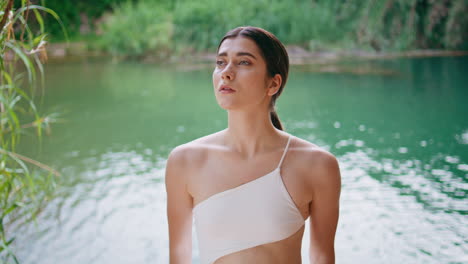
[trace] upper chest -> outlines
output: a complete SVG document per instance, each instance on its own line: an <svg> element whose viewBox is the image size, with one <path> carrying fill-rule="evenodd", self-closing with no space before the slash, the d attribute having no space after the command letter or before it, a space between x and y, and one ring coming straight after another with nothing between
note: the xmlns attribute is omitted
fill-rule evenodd
<svg viewBox="0 0 468 264"><path fill-rule="evenodd" d="M279 192L283 186L294 203L301 213L304 218L307 218L309 205L312 195L312 190L306 182L308 177L301 166L295 161L293 153L287 153L280 167L278 167L282 152L273 152L250 159L241 159L233 155L222 153L212 152L205 156L203 160L199 161L197 166L190 172L188 184L188 189L193 198L193 205L195 206L213 196L234 190L237 191L245 189L252 190L252 192L262 191L266 188L271 188L270 192ZM262 186L263 183L271 182L267 178L278 177L281 181L274 181L275 185ZM255 186L255 188L249 188Z"/></svg>

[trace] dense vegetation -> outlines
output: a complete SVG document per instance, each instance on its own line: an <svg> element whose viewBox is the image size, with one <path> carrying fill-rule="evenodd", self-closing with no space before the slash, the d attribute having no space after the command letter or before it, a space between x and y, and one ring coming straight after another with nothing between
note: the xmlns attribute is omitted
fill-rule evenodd
<svg viewBox="0 0 468 264"><path fill-rule="evenodd" d="M112 7L130 0L81 0L77 1L65 0L31 0L31 2L45 6L60 13L60 18L66 26L68 32L72 34L72 37L77 37L80 31L80 27L81 27L88 22L83 19L89 19L90 27L93 28L92 22L103 15L103 13L109 10L112 10ZM44 16L47 32L51 33L51 38L57 40L63 40L64 36L62 32L62 29L57 20L50 16ZM21 5L21 0L15 0L15 5L17 6Z"/></svg>
<svg viewBox="0 0 468 264"><path fill-rule="evenodd" d="M80 22L89 19L88 25L95 30L97 26L92 21L103 20L101 29L102 33L97 39L100 47L113 53L138 56L150 53L164 55L169 53L211 49L216 46L218 40L226 31L240 25L253 25L263 27L274 33L285 43L300 45L312 51L327 48L373 50L380 51L418 49L468 49L468 0L326 0L255 0L220 1L216 0L133 0L76 1L46 0L46 5L61 12L69 30L78 34ZM59 33L58 23L54 22L50 25L53 36ZM107 11L113 12L104 19L98 19Z"/></svg>

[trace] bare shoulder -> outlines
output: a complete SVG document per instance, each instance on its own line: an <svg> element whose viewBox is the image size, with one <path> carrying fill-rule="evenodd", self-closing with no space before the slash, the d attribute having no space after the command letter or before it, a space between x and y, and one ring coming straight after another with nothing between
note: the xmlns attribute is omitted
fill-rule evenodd
<svg viewBox="0 0 468 264"><path fill-rule="evenodd" d="M297 169L304 178L305 183L316 188L334 186L341 184L341 178L338 159L330 152L306 140L296 137L291 147L291 153L294 158L294 164Z"/></svg>
<svg viewBox="0 0 468 264"><path fill-rule="evenodd" d="M291 147L291 151L296 155L297 155L300 161L305 163L310 165L314 164L315 165L321 164L322 165L330 165L330 163L337 162L336 158L333 154L322 148L310 142L300 138L294 136L294 141L292 141ZM309 167L311 166L306 166Z"/></svg>
<svg viewBox="0 0 468 264"><path fill-rule="evenodd" d="M219 134L219 132L212 134L199 138L178 146L173 149L169 154L167 162L167 167L176 167L180 170L184 169L189 168L193 169L196 165L201 163L206 157L208 151L216 146L215 142Z"/></svg>

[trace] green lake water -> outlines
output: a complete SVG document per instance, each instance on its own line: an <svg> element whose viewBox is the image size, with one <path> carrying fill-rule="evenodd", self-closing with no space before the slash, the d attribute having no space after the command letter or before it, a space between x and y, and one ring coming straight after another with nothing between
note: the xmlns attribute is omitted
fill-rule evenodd
<svg viewBox="0 0 468 264"><path fill-rule="evenodd" d="M467 57L448 58L401 59L345 63L338 67L323 66L323 72L312 71L308 66L292 67L287 87L277 103L279 115L289 133L310 141L333 153L339 159L342 178L341 208L335 243L337 263L468 263L468 61ZM226 113L217 106L212 90L211 66L198 68L186 66L158 65L131 63L116 64L83 60L72 62L52 62L46 65L46 96L42 110L63 112L65 122L53 125L51 136L45 136L41 147L31 138L23 137L19 153L32 157L61 171L56 198L49 203L37 220L37 225L11 226L8 232L16 237L14 248L22 264L141 263L168 263L168 238L165 202L164 173L167 154L176 146L201 136L224 129L226 125ZM307 227L304 234L303 262L307 263L308 231ZM198 263L197 243L194 230L193 260Z"/></svg>

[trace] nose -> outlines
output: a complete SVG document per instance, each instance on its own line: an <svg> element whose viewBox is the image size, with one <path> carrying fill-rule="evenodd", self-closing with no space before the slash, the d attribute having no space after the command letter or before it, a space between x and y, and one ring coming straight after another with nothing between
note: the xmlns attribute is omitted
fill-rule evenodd
<svg viewBox="0 0 468 264"><path fill-rule="evenodd" d="M235 73L231 65L231 63L229 63L224 69L221 74L221 77L223 80L227 80L232 81L235 77Z"/></svg>

